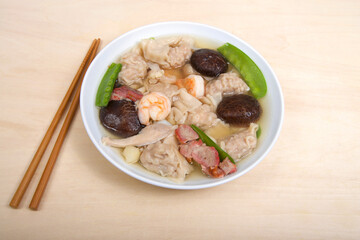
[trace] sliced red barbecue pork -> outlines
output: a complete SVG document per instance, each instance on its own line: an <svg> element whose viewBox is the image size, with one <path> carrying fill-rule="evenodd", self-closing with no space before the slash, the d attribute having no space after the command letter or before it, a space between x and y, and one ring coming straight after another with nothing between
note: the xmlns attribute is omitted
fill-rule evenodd
<svg viewBox="0 0 360 240"><path fill-rule="evenodd" d="M226 175L236 172L237 169L235 164L231 162L228 158L225 158L219 165L220 168L224 171L225 175Z"/></svg>
<svg viewBox="0 0 360 240"><path fill-rule="evenodd" d="M140 100L143 96L144 95L140 92L127 86L122 86L118 88L116 88L114 89L111 96L111 100L121 100L126 98L131 100L135 102L135 101Z"/></svg>
<svg viewBox="0 0 360 240"><path fill-rule="evenodd" d="M195 140L199 138L198 134L188 125L181 124L183 125L179 125L177 129L175 131L176 136L180 143L186 143L190 141Z"/></svg>
<svg viewBox="0 0 360 240"><path fill-rule="evenodd" d="M203 143L200 139L198 141L199 136L190 126L186 125L179 125L177 129L175 130L176 136L180 143L179 150L182 155L190 162L193 160L198 163L199 163L202 169L203 173L211 177L217 178L221 178L236 171L236 165L234 164L227 158L220 162L219 154L217 150L213 147L208 146Z"/></svg>

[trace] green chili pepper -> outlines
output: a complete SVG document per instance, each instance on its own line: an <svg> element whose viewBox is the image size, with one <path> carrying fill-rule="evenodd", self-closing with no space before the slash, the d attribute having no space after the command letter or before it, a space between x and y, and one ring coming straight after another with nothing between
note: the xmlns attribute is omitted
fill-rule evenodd
<svg viewBox="0 0 360 240"><path fill-rule="evenodd" d="M232 157L228 154L219 146L208 136L200 129L196 126L192 124L191 126L194 131L198 134L200 139L208 146L213 147L218 151L219 155L220 161L222 161L226 158L228 158L231 162L235 164L235 162Z"/></svg>
<svg viewBox="0 0 360 240"><path fill-rule="evenodd" d="M256 99L261 98L266 95L267 87L265 79L261 71L258 66L254 63L252 59L246 55L246 54L236 47L229 43L225 43L224 45L220 46L217 50L237 69L240 73L249 87L252 93Z"/></svg>
<svg viewBox="0 0 360 240"><path fill-rule="evenodd" d="M111 93L112 93L114 86L116 78L117 80L118 75L121 70L122 66L123 65L119 64L112 63L109 67L102 79L97 92L95 105L99 107L106 107L111 97Z"/></svg>
<svg viewBox="0 0 360 240"><path fill-rule="evenodd" d="M256 132L256 137L259 138L261 134L261 128L259 124L258 130Z"/></svg>

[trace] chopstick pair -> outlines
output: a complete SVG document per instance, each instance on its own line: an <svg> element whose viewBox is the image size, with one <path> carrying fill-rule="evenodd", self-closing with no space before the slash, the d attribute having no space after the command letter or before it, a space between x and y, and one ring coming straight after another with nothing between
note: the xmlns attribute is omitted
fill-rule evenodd
<svg viewBox="0 0 360 240"><path fill-rule="evenodd" d="M70 101L70 98L78 84L78 86L60 131L42 175L32 199L29 208L33 210L37 210L49 179L64 140L72 120L79 104L79 100L82 81L89 66L96 54L100 43L100 38L94 39L74 78L59 107L50 125L31 162L9 205L14 208L18 207L27 188L38 166L45 151L62 116L66 107Z"/></svg>

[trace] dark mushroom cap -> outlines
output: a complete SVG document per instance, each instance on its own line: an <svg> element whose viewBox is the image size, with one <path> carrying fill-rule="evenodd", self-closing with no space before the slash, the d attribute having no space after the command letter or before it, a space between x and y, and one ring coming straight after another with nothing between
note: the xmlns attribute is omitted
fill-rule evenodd
<svg viewBox="0 0 360 240"><path fill-rule="evenodd" d="M198 72L203 75L211 77L216 77L222 73L224 73L227 71L228 67L226 59L218 52L210 49L200 49L195 51L194 51L190 59L191 66Z"/></svg>
<svg viewBox="0 0 360 240"><path fill-rule="evenodd" d="M261 107L258 101L253 97L248 95L240 94L224 97L217 107L216 114L217 112L218 117L227 123L234 125L243 126L247 126L252 122L256 122L260 118L261 112Z"/></svg>
<svg viewBox="0 0 360 240"><path fill-rule="evenodd" d="M136 111L135 102L123 99L118 101L110 101L107 106L100 109L99 117L102 124L105 128L111 132L116 135L124 138L129 137L135 135L140 132L143 127L140 122L138 118L137 109Z"/></svg>

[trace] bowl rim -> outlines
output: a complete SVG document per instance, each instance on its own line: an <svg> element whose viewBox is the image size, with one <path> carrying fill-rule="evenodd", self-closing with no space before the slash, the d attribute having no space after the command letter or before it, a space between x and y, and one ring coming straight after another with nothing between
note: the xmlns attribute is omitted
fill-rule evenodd
<svg viewBox="0 0 360 240"><path fill-rule="evenodd" d="M150 179L139 175L127 169L116 163L100 146L101 143L97 142L91 131L89 124L86 119L85 112L85 101L83 98L86 84L82 84L80 98L80 107L82 119L87 133L93 143L100 153L112 164L123 172L134 178L146 183L160 187L172 189L185 190L191 190L209 188L223 184L233 180L247 173L260 163L268 154L275 144L280 134L284 119L284 100L282 90L278 79L269 63L266 60L259 52L246 42L240 38L224 30L208 25L200 23L184 21L168 21L164 22L158 22L138 27L120 35L105 46L96 56L90 65L84 77L83 83L87 82L89 70L93 68L96 61L104 52L114 44L121 39L136 32L140 32L144 29L157 27L159 26L172 24L176 25L178 24L208 28L222 33L236 39L248 48L264 62L274 80L275 86L278 92L280 100L280 104L279 109L281 114L274 137L264 152L253 162L246 168L237 174L232 174L226 177L213 182L203 184L195 185L170 184Z"/></svg>

